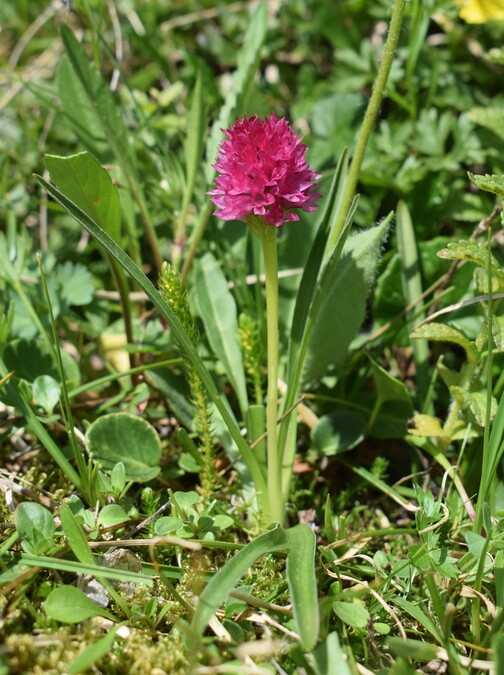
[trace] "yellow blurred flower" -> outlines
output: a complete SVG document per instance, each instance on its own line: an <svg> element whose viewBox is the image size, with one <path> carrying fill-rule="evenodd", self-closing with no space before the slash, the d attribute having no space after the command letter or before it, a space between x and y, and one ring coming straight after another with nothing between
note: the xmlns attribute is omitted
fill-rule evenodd
<svg viewBox="0 0 504 675"><path fill-rule="evenodd" d="M504 0L456 0L460 7L460 17L469 23L484 23L491 20L504 20Z"/></svg>

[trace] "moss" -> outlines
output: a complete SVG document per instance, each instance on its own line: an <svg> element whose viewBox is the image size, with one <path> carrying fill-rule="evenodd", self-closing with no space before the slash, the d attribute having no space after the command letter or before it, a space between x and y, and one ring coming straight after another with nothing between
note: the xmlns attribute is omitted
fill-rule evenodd
<svg viewBox="0 0 504 675"><path fill-rule="evenodd" d="M131 675L143 675L147 673L151 675L162 675L166 674L175 675L187 675L189 663L179 631L173 630L170 634L153 641L149 634L139 631L132 631L130 635L122 644L122 648L114 656L111 663L112 668L109 672L115 675L120 675L127 672Z"/></svg>

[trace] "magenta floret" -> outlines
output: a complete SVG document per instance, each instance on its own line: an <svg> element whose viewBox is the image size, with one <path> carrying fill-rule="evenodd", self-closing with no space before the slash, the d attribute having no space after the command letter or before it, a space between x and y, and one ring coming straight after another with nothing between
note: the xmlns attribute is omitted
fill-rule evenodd
<svg viewBox="0 0 504 675"><path fill-rule="evenodd" d="M261 120L256 116L239 120L225 132L227 138L222 141L214 168L219 174L215 181L215 188L209 192L217 209L213 214L224 220L247 220L252 216L260 216L268 224L278 227L288 221L299 220L299 216L292 210L316 211L316 201L321 196L316 190L315 182L320 176L310 168L305 157L307 148L293 131L288 121L271 113L270 117Z"/></svg>

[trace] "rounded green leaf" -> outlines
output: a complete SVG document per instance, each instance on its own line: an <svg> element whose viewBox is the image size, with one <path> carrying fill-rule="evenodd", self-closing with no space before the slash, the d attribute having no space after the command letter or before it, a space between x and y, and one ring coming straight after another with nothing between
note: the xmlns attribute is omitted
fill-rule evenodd
<svg viewBox="0 0 504 675"><path fill-rule="evenodd" d="M44 411L50 414L59 401L61 386L54 378L49 375L43 375L36 378L33 384L33 391L32 389L34 403L44 409Z"/></svg>
<svg viewBox="0 0 504 675"><path fill-rule="evenodd" d="M108 504L103 507L99 513L98 520L99 525L106 527L111 527L125 522L129 520L129 516L119 504Z"/></svg>
<svg viewBox="0 0 504 675"><path fill-rule="evenodd" d="M351 627L358 628L364 628L367 626L370 616L368 611L358 602L347 602L335 601L333 604L333 610L340 620Z"/></svg>
<svg viewBox="0 0 504 675"><path fill-rule="evenodd" d="M44 606L46 614L51 618L60 622L74 624L96 616L110 616L110 614L102 609L86 596L84 592L73 586L63 585L53 590L48 596Z"/></svg>
<svg viewBox="0 0 504 675"><path fill-rule="evenodd" d="M156 520L154 527L155 534L158 536L162 536L176 532L179 528L183 526L183 522L179 519L175 517L171 516L165 516Z"/></svg>
<svg viewBox="0 0 504 675"><path fill-rule="evenodd" d="M125 469L126 481L146 482L153 479L160 471L161 444L158 434L150 424L143 419L127 413L112 413L97 419L88 429L86 435L89 450L94 459L99 462L105 469L112 469L119 461L123 462Z"/></svg>
<svg viewBox="0 0 504 675"><path fill-rule="evenodd" d="M34 555L41 555L47 552L54 544L55 525L52 513L38 503L24 502L17 507L15 515L16 526L20 539L23 550Z"/></svg>

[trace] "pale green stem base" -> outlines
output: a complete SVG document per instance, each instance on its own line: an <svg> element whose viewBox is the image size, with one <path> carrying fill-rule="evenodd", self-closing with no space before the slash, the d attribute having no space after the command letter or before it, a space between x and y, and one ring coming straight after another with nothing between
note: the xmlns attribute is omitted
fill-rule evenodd
<svg viewBox="0 0 504 675"><path fill-rule="evenodd" d="M277 426L278 412L278 350L279 346L278 323L278 271L276 234L276 227L264 225L260 231L264 257L266 281L267 344L268 380L266 415L267 443L267 478L269 513L270 520L277 521L283 526L285 512L281 481L280 460L278 450Z"/></svg>

